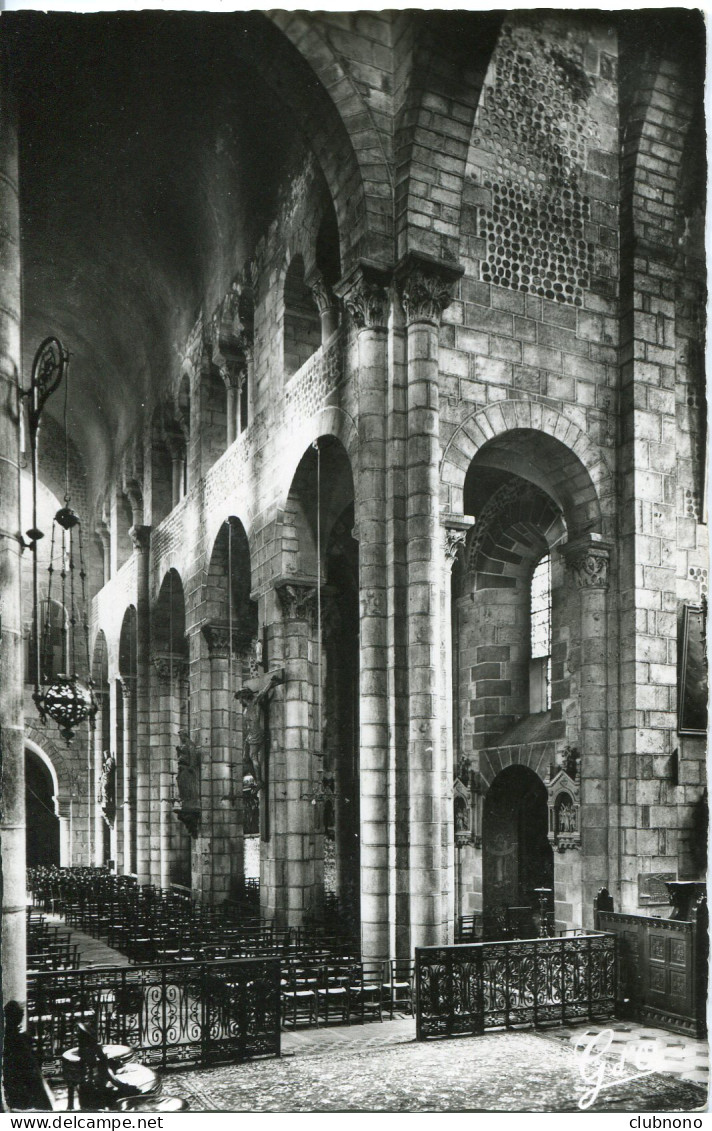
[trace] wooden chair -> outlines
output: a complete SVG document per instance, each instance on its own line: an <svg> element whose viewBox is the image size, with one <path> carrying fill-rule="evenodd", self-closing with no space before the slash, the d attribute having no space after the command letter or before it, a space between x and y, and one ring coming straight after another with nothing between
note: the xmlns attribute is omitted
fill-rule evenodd
<svg viewBox="0 0 712 1131"><path fill-rule="evenodd" d="M317 999L318 971L313 967L290 963L283 970L281 990L282 1020L283 1028L290 1022L295 1027L300 1020L309 1024L318 1024L318 1003Z"/></svg>
<svg viewBox="0 0 712 1131"><path fill-rule="evenodd" d="M382 985L384 1001L390 1013L390 1018L392 1021L395 1011L403 1011L413 1014L413 998L414 964L409 960L393 959L385 962L384 977Z"/></svg>
<svg viewBox="0 0 712 1131"><path fill-rule="evenodd" d="M354 964L334 963L328 963L320 967L319 980L317 987L317 997L318 1017L323 1019L326 1024L336 1016L343 1022L349 1023L350 1017L350 992L349 988Z"/></svg>
<svg viewBox="0 0 712 1131"><path fill-rule="evenodd" d="M383 970L381 963L375 962L353 963L349 988L349 1014L357 1014L363 1024L367 1016L376 1017L382 1022L383 986L382 988Z"/></svg>

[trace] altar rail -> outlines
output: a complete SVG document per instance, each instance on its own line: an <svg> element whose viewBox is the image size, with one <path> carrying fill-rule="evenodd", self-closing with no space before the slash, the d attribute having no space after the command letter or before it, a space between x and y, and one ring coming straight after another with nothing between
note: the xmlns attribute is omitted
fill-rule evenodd
<svg viewBox="0 0 712 1131"><path fill-rule="evenodd" d="M489 942L439 947L416 948L417 1036L419 1040L480 1034L492 1028L534 1027L605 1018L613 1016L616 999L616 940L614 935L590 932L568 937Z"/></svg>
<svg viewBox="0 0 712 1131"><path fill-rule="evenodd" d="M93 1023L100 1043L133 1045L143 1062L151 1066L207 1065L280 1055L280 964L276 959L243 959L208 962L188 962L28 974L28 1027L45 1071L57 1075L62 1052L77 1044L76 1026L80 1021Z"/></svg>

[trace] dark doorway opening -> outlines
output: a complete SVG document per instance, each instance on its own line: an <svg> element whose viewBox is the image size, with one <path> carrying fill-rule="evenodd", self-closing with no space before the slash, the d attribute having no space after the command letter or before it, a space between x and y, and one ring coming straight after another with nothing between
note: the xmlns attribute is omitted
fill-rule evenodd
<svg viewBox="0 0 712 1131"><path fill-rule="evenodd" d="M40 757L33 751L26 748L25 755L26 837L26 854L28 867L60 865L60 855L59 819L55 813L54 800L54 785L51 773Z"/></svg>
<svg viewBox="0 0 712 1131"><path fill-rule="evenodd" d="M547 791L539 777L527 767L517 765L506 768L495 778L485 798L483 817L483 894L485 931L489 938L535 933L535 918L540 908L540 900L535 888L552 889L546 900L548 910L553 908L553 851L547 838L548 826Z"/></svg>

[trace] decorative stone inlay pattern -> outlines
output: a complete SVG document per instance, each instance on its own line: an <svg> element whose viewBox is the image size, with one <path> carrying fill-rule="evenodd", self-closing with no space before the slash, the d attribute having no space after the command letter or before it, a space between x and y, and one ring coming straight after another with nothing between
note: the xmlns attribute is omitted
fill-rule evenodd
<svg viewBox="0 0 712 1131"><path fill-rule="evenodd" d="M292 419L296 416L307 418L319 411L328 397L341 381L342 371L341 345L338 339L322 352L317 351L287 384L285 390L285 414L287 419Z"/></svg>
<svg viewBox="0 0 712 1131"><path fill-rule="evenodd" d="M589 101L595 82L584 70L585 39L570 36L559 42L526 25L514 26L505 23L493 66L488 73L474 128L470 174L491 195L489 205L479 209L479 237L486 241L486 255L481 266L482 280L581 307L593 273L594 244L587 240L586 226L591 216L591 202L582 187L588 148L597 141L597 124Z"/></svg>

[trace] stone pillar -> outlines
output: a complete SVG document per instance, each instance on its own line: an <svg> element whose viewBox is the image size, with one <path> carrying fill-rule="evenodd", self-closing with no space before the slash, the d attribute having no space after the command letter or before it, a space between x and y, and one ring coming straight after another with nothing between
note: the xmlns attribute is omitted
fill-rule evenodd
<svg viewBox="0 0 712 1131"><path fill-rule="evenodd" d="M242 810L242 761L241 736L236 725L241 713L234 696L237 684L243 681L235 678L234 667L238 662L234 652L231 659L229 626L224 624L205 624L202 630L208 645L210 665L210 753L203 763L203 797L209 803L209 811L203 814L202 821L205 825L205 837L209 828L211 861L210 892L212 900L223 901L244 878L244 856Z"/></svg>
<svg viewBox="0 0 712 1131"><path fill-rule="evenodd" d="M226 381L226 404L227 426L227 445L229 448L236 439L237 431L237 414L239 398L239 388L234 384Z"/></svg>
<svg viewBox="0 0 712 1131"><path fill-rule="evenodd" d="M460 913L457 908L456 889L459 878L456 874L455 838L453 806L448 800L451 795L456 766L460 759L459 743L456 749L456 737L453 726L454 711L453 664L452 581L452 569L459 553L464 546L468 530L474 523L470 516L445 515L442 520L441 657L442 682L441 687L441 745L443 753L441 795L443 799L442 828L443 907L446 924L442 942L453 943L456 917Z"/></svg>
<svg viewBox="0 0 712 1131"><path fill-rule="evenodd" d="M440 453L438 393L440 316L452 297L452 286L462 270L409 254L399 266L397 274L407 327L407 430L406 453L407 487L406 537L407 553L409 697L409 785L410 947L438 944L443 938L441 790L443 772L440 727L440 591L442 582L441 541L439 522L439 465Z"/></svg>
<svg viewBox="0 0 712 1131"><path fill-rule="evenodd" d="M579 771L581 806L582 887L574 894L582 900L582 906L573 906L573 924L593 925L593 902L601 886L611 890L611 861L617 860L617 845L610 843L610 839L617 837L615 798L609 778L608 742L607 597L609 582L610 545L592 533L564 545L561 550L579 592L580 602L580 644L579 691L581 707Z"/></svg>
<svg viewBox="0 0 712 1131"><path fill-rule="evenodd" d="M362 957L368 961L384 960L389 954L389 837L388 632L387 587L388 583L386 457L389 298L386 274L362 264L338 288L358 329L359 371L359 490L356 502L356 524L359 540L360 632L359 745L361 916Z"/></svg>
<svg viewBox="0 0 712 1131"><path fill-rule="evenodd" d="M185 657L178 653L154 653L152 657L154 678L152 749L152 771L150 785L151 809L153 816L150 838L152 882L168 887L172 881L178 840L174 811L176 804L175 776L177 769L177 748L181 726L181 702L186 664Z"/></svg>
<svg viewBox="0 0 712 1131"><path fill-rule="evenodd" d="M277 876L284 889L275 893L277 908L282 908L288 926L301 926L319 898L316 870L315 806L310 805L309 796L318 778L322 763L315 755L315 743L318 736L314 733L312 660L316 601L316 579L299 578L295 575L278 580L275 585L283 616L283 659L286 677L283 705L283 781L273 781L286 810L286 828L275 842L274 851Z"/></svg>
<svg viewBox="0 0 712 1131"><path fill-rule="evenodd" d="M141 884L150 882L150 838L151 824L155 816L150 807L151 753L150 643L149 568L151 526L132 526L130 532L136 555L136 659L137 667L135 771L136 811L136 873Z"/></svg>
<svg viewBox="0 0 712 1131"><path fill-rule="evenodd" d="M111 557L110 532L105 523L101 522L96 529L97 537L101 548L103 568L103 583L107 584L111 576Z"/></svg>
<svg viewBox="0 0 712 1131"><path fill-rule="evenodd" d="M122 714L121 767L119 778L121 785L121 794L117 796L117 819L120 825L123 850L123 874L131 874L134 866L133 851L134 841L134 814L132 810L134 798L134 747L133 743L135 699L135 677L121 676L121 690L123 707Z"/></svg>
<svg viewBox="0 0 712 1131"><path fill-rule="evenodd" d="M321 271L314 269L306 281L312 292L320 316L322 340L322 346L325 344L338 327L338 306L333 293L325 280Z"/></svg>
<svg viewBox="0 0 712 1131"><path fill-rule="evenodd" d="M14 535L20 532L19 488L19 416L21 293L17 152L14 106L11 101L4 52L0 56L0 255L0 454L0 639L0 738L2 758L2 805L0 809L0 828L2 863L2 982L3 1000L25 1001L26 948L25 943L25 785L23 728L23 654L20 577L20 546Z"/></svg>
<svg viewBox="0 0 712 1131"><path fill-rule="evenodd" d="M242 392L248 379L248 360L246 352L241 346L227 345L221 341L219 349L213 354L213 362L218 368L226 390L227 447L234 443L241 431L240 417L241 413L240 405Z"/></svg>

